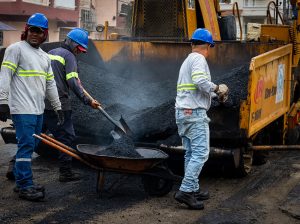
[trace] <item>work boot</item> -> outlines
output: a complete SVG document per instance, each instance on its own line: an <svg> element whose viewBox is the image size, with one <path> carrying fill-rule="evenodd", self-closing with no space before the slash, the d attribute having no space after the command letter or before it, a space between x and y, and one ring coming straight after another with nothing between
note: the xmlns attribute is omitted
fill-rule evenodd
<svg viewBox="0 0 300 224"><path fill-rule="evenodd" d="M210 196L208 191L203 191L205 190L201 191L200 188L198 191L194 192L194 195L196 199L200 201L209 199Z"/></svg>
<svg viewBox="0 0 300 224"><path fill-rule="evenodd" d="M204 205L202 201L197 200L194 194L194 192L184 192L179 190L179 191L176 192L174 196L175 200L181 203L183 203L185 204L191 209L201 210L204 209Z"/></svg>
<svg viewBox="0 0 300 224"><path fill-rule="evenodd" d="M60 169L59 181L62 182L69 182L73 181L80 180L80 174L74 172L70 169Z"/></svg>
<svg viewBox="0 0 300 224"><path fill-rule="evenodd" d="M37 184L32 186L34 187L33 188L37 191L41 192L45 192L45 187L41 185ZM15 186L13 189L13 190L15 193L19 193L20 189L18 186Z"/></svg>
<svg viewBox="0 0 300 224"><path fill-rule="evenodd" d="M40 191L38 191L33 187L29 187L31 188L24 189L20 189L19 192L19 198L20 198L31 201L38 201L42 200L45 196L45 193Z"/></svg>
<svg viewBox="0 0 300 224"><path fill-rule="evenodd" d="M8 169L6 173L6 176L8 180L15 180L15 177L13 171L15 164L15 158L14 158L8 162L10 163L9 164Z"/></svg>

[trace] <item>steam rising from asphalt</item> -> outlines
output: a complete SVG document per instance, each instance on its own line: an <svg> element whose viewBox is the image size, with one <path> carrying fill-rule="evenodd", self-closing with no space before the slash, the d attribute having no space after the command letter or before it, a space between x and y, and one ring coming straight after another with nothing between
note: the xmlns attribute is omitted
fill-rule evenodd
<svg viewBox="0 0 300 224"><path fill-rule="evenodd" d="M177 127L175 121L174 109L176 93L176 86L178 74L178 65L167 64L159 67L154 64L117 64L106 68L93 66L81 61L79 62L80 74L80 78L85 89L96 99L104 105L106 112L112 116L115 120L119 120L122 115L127 123L134 133L135 141L158 142L166 144L179 145L181 142L177 133ZM246 98L247 94L248 72L249 65L245 64L226 72L222 71L217 75L212 74L213 81L219 84L224 83L228 85L230 89L229 105L221 105L216 101L212 101L212 109L209 114L213 121L211 123L212 136L214 136L214 126L220 127L220 120L213 118L223 113L237 113L235 117L238 121L239 113L238 115L240 101ZM93 137L94 144L110 144L113 140L110 135L110 131L115 128L98 110L93 110L79 102L76 97L73 97L73 105L76 105L76 109L73 109L74 113L75 127L78 135L84 135L88 137ZM229 136L233 137L232 133L238 132L238 122L234 120L228 125L234 129L228 132ZM228 127L227 122L223 129Z"/></svg>

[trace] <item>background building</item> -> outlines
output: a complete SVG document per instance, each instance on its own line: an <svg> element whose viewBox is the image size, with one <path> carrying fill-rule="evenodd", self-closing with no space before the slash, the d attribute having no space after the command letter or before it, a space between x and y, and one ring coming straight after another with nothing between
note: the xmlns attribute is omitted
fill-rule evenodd
<svg viewBox="0 0 300 224"><path fill-rule="evenodd" d="M262 24L266 23L270 23L267 18L267 7L270 1L271 0L220 0L220 7L223 15L232 14L232 10L234 2L238 2L239 11L241 20L242 28L243 35L241 36L245 39L247 31L247 23L258 23ZM289 14L287 20L291 18L291 7L288 0L274 0L273 2L277 2L279 6L278 8L280 13L283 15L283 11ZM276 19L274 16L274 8L275 10L274 4L270 4L270 12L272 19L272 23L274 23ZM240 31L238 21L236 17L237 25L237 37L240 38ZM277 23L281 23L280 18Z"/></svg>
<svg viewBox="0 0 300 224"><path fill-rule="evenodd" d="M92 39L106 39L104 32L99 32L99 28L105 25L106 20L109 26L108 33L108 38L111 33L118 33L119 35L130 36L133 0L0 0L0 21L2 25L0 27L0 46L6 47L12 43L20 40L21 33L24 29L24 24L32 13L40 12L45 14L49 20L49 42L60 41L64 40L67 33L74 27L78 26L88 30ZM220 7L223 15L232 14L232 10L234 2L238 3L239 10L242 28L242 38L245 39L247 31L247 23L267 23L267 6L270 0L220 0ZM274 0L280 4L279 9L281 13L284 11L290 12L289 0ZM237 17L237 37L240 38L240 31ZM271 15L274 15L274 5L271 5Z"/></svg>
<svg viewBox="0 0 300 224"><path fill-rule="evenodd" d="M30 16L35 13L38 12L45 14L49 21L49 42L56 41L64 38L66 33L64 27L74 27L78 26L79 22L79 0L0 0L0 21L16 29L15 31L0 31L1 35L3 36L2 41L0 45L5 47L15 42L20 40L21 33L24 29L25 23Z"/></svg>

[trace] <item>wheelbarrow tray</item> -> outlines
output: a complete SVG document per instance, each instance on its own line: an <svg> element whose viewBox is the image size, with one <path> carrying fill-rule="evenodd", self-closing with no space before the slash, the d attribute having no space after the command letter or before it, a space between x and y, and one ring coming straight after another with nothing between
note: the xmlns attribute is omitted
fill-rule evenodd
<svg viewBox="0 0 300 224"><path fill-rule="evenodd" d="M168 154L167 154L162 151L158 149L143 147L138 147L134 149L142 156L140 158L122 157L117 156L113 156L101 155L101 151L106 149L108 146L103 146L87 144L77 144L77 149L82 157L87 160L95 166L105 169L116 170L124 172L142 172L148 170L152 168L164 160L168 158Z"/></svg>

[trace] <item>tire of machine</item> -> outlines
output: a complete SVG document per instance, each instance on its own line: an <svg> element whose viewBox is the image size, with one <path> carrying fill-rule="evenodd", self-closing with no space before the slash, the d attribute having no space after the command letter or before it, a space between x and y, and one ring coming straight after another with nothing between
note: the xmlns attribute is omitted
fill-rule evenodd
<svg viewBox="0 0 300 224"><path fill-rule="evenodd" d="M151 196L155 196L159 197L163 196L167 194L172 190L174 182L173 181L173 180L164 179L159 177L146 175L143 175L142 177L142 181L144 188L145 191Z"/></svg>

